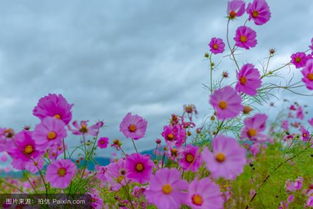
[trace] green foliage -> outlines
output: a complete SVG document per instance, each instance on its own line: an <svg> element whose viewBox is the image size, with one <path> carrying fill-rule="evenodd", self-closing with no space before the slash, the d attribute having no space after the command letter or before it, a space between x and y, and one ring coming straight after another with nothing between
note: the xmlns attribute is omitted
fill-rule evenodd
<svg viewBox="0 0 313 209"><path fill-rule="evenodd" d="M268 148L262 151L253 162L246 166L244 172L236 180L231 183L233 196L226 204L226 208L245 208L252 196L249 192L256 191L257 193L254 200L248 205L252 208L259 209L265 209L278 208L280 202L287 199L288 195L285 189L285 184L288 179L293 181L300 176L304 178L304 188L307 188L309 184L313 182L313 167L311 153L312 155L313 150L302 143L297 143L290 149L284 147L279 143L277 143L268 145ZM305 201L305 196L297 192L295 202L290 205L290 208L299 209L303 209Z"/></svg>

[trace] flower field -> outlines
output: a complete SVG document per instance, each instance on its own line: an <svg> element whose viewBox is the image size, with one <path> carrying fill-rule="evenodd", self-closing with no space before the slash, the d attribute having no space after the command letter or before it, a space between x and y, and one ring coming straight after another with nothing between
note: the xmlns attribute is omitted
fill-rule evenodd
<svg viewBox="0 0 313 209"><path fill-rule="evenodd" d="M1 170L1 175L13 171L21 176L0 175L0 208L79 208L72 205L55 206L24 201L12 201L19 195L42 195L46 197L50 195L86 195L89 200L88 205L82 208L103 209L229 209L296 209L313 208L313 117L310 113L313 84L313 37L300 52L290 52L290 61L286 63L272 63L278 53L274 48L266 52L265 63L251 63L246 60L240 60L238 54L252 53L251 49L258 47L258 39L263 33L256 33L256 28L260 28L271 20L271 11L269 3L264 0L254 0L247 2L240 0L230 0L226 5L225 37L211 37L204 57L209 66L208 81L204 86L207 91L207 113L201 124L198 119L199 114L195 105L184 105L180 114L168 115L168 122L151 143L155 147L151 154L144 154L137 149L138 142L146 139L146 132L150 122L138 113L126 112L119 125L119 130L123 135L122 139L109 138L103 134L107 128L105 121L74 120L73 115L73 104L61 94L48 94L39 99L31 114L39 120L34 127L25 126L23 130L14 130L9 127L0 127L0 163L10 162L9 166ZM285 98L279 112L271 116L263 105L269 102L278 89L299 96L307 96L308 105ZM113 148L116 153L107 165L101 164L95 160L97 151L105 152L108 147ZM279 80L287 69L295 72L298 76L287 78L288 82L283 85ZM224 59L232 61L232 69L222 72ZM70 138L75 135L81 139L79 145L73 146ZM124 141L131 141L133 148L131 152L123 146ZM230 30L232 24L240 24L234 31ZM95 168L90 168L91 163Z"/></svg>

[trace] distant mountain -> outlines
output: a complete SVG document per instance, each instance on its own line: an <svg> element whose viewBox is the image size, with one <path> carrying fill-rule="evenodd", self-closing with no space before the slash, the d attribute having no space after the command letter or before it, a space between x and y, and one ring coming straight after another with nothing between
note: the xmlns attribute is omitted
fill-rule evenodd
<svg viewBox="0 0 313 209"><path fill-rule="evenodd" d="M17 178L21 178L23 175L21 171L11 171L6 173L4 172L0 172L0 177L8 177ZM110 158L102 157L97 157L94 159L98 165L104 166L109 164L110 162ZM87 161L87 169L90 170L94 170L95 168L95 164L93 161L89 161L88 163ZM141 152L141 154L147 154L151 156L153 158L155 158L154 150L149 150ZM85 165L86 161L82 160L79 165L80 167L84 165ZM75 162L74 160L71 161Z"/></svg>
<svg viewBox="0 0 313 209"><path fill-rule="evenodd" d="M96 163L102 166L104 166L110 164L110 158L102 157L96 157L95 159ZM88 171L89 170L94 170L95 168L95 163L93 161L89 161L87 164ZM141 154L147 154L151 156L153 158L155 157L154 150L149 150L141 152ZM86 161L82 160L79 166L81 166L85 165Z"/></svg>

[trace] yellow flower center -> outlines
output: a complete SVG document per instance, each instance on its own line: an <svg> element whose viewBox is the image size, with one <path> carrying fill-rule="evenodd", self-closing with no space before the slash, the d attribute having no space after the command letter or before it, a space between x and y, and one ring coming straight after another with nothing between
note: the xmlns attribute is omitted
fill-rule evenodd
<svg viewBox="0 0 313 209"><path fill-rule="evenodd" d="M231 19L235 18L237 15L238 14L234 11L230 11L229 16Z"/></svg>
<svg viewBox="0 0 313 209"><path fill-rule="evenodd" d="M194 194L192 197L192 203L198 206L201 206L203 204L203 200L202 196L198 194Z"/></svg>
<svg viewBox="0 0 313 209"><path fill-rule="evenodd" d="M137 128L135 124L130 124L128 128L128 129L130 132L134 132L138 129Z"/></svg>
<svg viewBox="0 0 313 209"><path fill-rule="evenodd" d="M24 154L30 155L29 154L33 153L34 149L33 151L33 146L32 145L28 145L24 147Z"/></svg>
<svg viewBox="0 0 313 209"><path fill-rule="evenodd" d="M240 36L240 41L244 43L247 42L247 36L243 35Z"/></svg>
<svg viewBox="0 0 313 209"><path fill-rule="evenodd" d="M225 154L220 152L216 154L215 157L216 161L220 163L224 162L226 158Z"/></svg>
<svg viewBox="0 0 313 209"><path fill-rule="evenodd" d="M185 156L185 160L190 163L192 163L194 160L194 156L192 154L188 154Z"/></svg>
<svg viewBox="0 0 313 209"><path fill-rule="evenodd" d="M64 177L65 176L67 172L65 168L59 168L57 172L57 173L60 177Z"/></svg>
<svg viewBox="0 0 313 209"><path fill-rule="evenodd" d="M83 124L80 129L79 131L82 133L87 133L88 131L88 129L86 125L84 124Z"/></svg>
<svg viewBox="0 0 313 209"><path fill-rule="evenodd" d="M52 131L48 133L47 138L50 140L54 140L57 136L56 132Z"/></svg>
<svg viewBox="0 0 313 209"><path fill-rule="evenodd" d="M307 78L311 81L313 81L313 73L309 73L307 76Z"/></svg>
<svg viewBox="0 0 313 209"><path fill-rule="evenodd" d="M243 76L242 78L241 76L240 80L239 78L240 84L245 85L247 82L247 78Z"/></svg>
<svg viewBox="0 0 313 209"><path fill-rule="evenodd" d="M302 62L301 61L301 59L302 58L298 57L294 60L298 63Z"/></svg>
<svg viewBox="0 0 313 209"><path fill-rule="evenodd" d="M167 140L172 141L174 139L174 135L171 133L167 135Z"/></svg>
<svg viewBox="0 0 313 209"><path fill-rule="evenodd" d="M213 49L217 50L219 47L219 45L218 44L214 44L213 47Z"/></svg>
<svg viewBox="0 0 313 209"><path fill-rule="evenodd" d="M225 109L226 109L228 105L227 102L223 101L220 101L218 105L220 109L224 110Z"/></svg>
<svg viewBox="0 0 313 209"><path fill-rule="evenodd" d="M253 137L257 135L257 130L252 128L247 131L247 135L250 137Z"/></svg>
<svg viewBox="0 0 313 209"><path fill-rule="evenodd" d="M141 163L137 163L135 169L137 170L135 171L142 172L144 169L144 165Z"/></svg>
<svg viewBox="0 0 313 209"><path fill-rule="evenodd" d="M54 118L59 119L61 119L61 116L59 114L55 114L54 117Z"/></svg>
<svg viewBox="0 0 313 209"><path fill-rule="evenodd" d="M259 12L257 11L253 11L252 14L253 17L255 18L259 16Z"/></svg>
<svg viewBox="0 0 313 209"><path fill-rule="evenodd" d="M171 193L173 189L170 184L166 184L162 186L162 192L165 194L170 194Z"/></svg>

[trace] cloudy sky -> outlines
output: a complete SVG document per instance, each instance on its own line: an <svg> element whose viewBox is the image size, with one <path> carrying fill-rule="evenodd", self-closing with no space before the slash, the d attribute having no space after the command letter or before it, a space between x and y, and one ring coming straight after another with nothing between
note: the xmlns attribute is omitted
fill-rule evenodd
<svg viewBox="0 0 313 209"><path fill-rule="evenodd" d="M20 129L25 125L33 126L38 123L38 119L32 116L32 110L39 98L51 93L62 93L70 103L74 103L73 116L75 120L87 119L91 121L103 120L107 127L102 131L102 135L125 140L118 130L118 124L127 112L136 113L146 118L149 123L147 137L138 143L141 150L154 147L154 139L160 136L163 126L168 120L171 113L180 113L184 104L195 104L200 112L199 121L211 111L208 102L208 90L202 87L209 82L208 62L202 56L208 50L207 44L211 37L225 37L226 25L226 0L195 0L191 1L183 0L160 1L146 0L113 0L73 1L13 0L0 2L0 126ZM278 66L287 62L291 53L306 50L313 35L313 0L290 1L282 0L268 0L272 13L271 21L262 27L249 23L258 33L258 46L248 52L239 53L240 64L251 62L258 66L263 62L269 48L275 48L278 53L273 64ZM225 64L219 67L217 75L224 71L234 71L235 67L229 60L224 59ZM244 19L233 22L231 29L231 38L237 26L243 24ZM109 150L102 155L111 155ZM128 147L130 142L124 142ZM80 139L74 138L71 142ZM296 98L305 100L308 98Z"/></svg>

